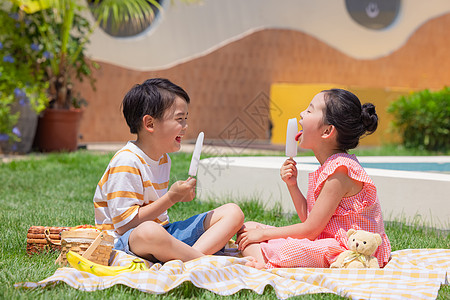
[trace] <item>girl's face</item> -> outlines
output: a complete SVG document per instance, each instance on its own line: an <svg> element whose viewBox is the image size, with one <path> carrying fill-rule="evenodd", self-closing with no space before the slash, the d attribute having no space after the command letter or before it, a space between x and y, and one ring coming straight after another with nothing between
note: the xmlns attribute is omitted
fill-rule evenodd
<svg viewBox="0 0 450 300"><path fill-rule="evenodd" d="M319 145L320 139L324 130L328 125L324 124L324 118L325 104L324 93L320 93L315 95L306 110L300 113L300 119L299 123L302 127L303 132L299 139L299 143L302 148L307 149L313 149Z"/></svg>
<svg viewBox="0 0 450 300"><path fill-rule="evenodd" d="M164 115L163 119L159 120L155 120L155 130L154 132L155 136L159 142L159 144L164 153L169 153L179 151L181 147L181 141L186 132L187 128L188 104L181 97L176 97L176 98L172 106L168 108Z"/></svg>

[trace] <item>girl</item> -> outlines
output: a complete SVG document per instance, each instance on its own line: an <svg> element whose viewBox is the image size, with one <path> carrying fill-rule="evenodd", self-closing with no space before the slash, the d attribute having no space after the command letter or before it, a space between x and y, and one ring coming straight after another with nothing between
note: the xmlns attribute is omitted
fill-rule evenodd
<svg viewBox="0 0 450 300"><path fill-rule="evenodd" d="M315 96L306 110L301 113L299 122L303 130L298 136L300 146L313 151L321 166L314 172L310 174L307 197L305 198L297 184L297 173L296 162L291 159L286 160L280 169L280 174L288 189L301 223L282 227L274 227L254 222L246 222L238 234L237 243L244 256L254 257L246 264L258 268L299 267L328 267L340 253L346 250L347 240L346 231L351 228L369 231L381 234L382 242L375 254L381 268L389 261L391 246L385 233L381 210L374 184L362 167L354 155L348 155L347 150L357 147L360 137L374 132L378 124L378 118L373 104L367 103L361 106L359 99L349 91L338 89L324 90Z"/></svg>

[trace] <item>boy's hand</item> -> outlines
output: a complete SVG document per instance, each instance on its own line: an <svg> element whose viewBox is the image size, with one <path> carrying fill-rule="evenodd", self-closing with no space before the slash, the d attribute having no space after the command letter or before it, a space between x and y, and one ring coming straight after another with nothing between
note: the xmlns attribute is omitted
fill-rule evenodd
<svg viewBox="0 0 450 300"><path fill-rule="evenodd" d="M174 183L173 183L168 192L169 196L171 200L174 204L178 202L188 202L193 200L195 196L196 180L195 178L190 177L185 181L178 181Z"/></svg>
<svg viewBox="0 0 450 300"><path fill-rule="evenodd" d="M296 162L292 159L287 159L283 164L280 170L280 175L282 180L289 186L297 185L297 173Z"/></svg>

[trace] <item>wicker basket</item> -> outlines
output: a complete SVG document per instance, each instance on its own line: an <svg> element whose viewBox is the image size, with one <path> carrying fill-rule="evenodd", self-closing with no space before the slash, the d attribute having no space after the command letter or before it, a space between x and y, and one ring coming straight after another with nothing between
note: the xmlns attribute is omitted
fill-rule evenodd
<svg viewBox="0 0 450 300"><path fill-rule="evenodd" d="M49 251L61 251L61 242L60 244L61 236L61 232L66 231L71 229L71 227L61 227L39 226L32 226L28 229L27 236L27 245L26 250L29 255Z"/></svg>
<svg viewBox="0 0 450 300"><path fill-rule="evenodd" d="M108 265L113 246L114 246L114 238L106 233L93 230L76 230L72 231L63 231L61 234L61 253L55 263L64 266L68 264L66 255L69 250L73 251L93 262L104 265Z"/></svg>

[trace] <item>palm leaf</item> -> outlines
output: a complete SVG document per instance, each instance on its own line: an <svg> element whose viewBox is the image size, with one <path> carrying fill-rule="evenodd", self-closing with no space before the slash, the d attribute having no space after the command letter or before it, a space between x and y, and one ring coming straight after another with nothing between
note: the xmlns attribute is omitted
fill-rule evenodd
<svg viewBox="0 0 450 300"><path fill-rule="evenodd" d="M110 27L114 31L118 31L121 26L125 24L132 27L132 30L139 31L147 26L155 16L155 10L162 10L162 8L156 0L130 0L126 1L120 0L95 0L93 3L93 13L102 28Z"/></svg>

